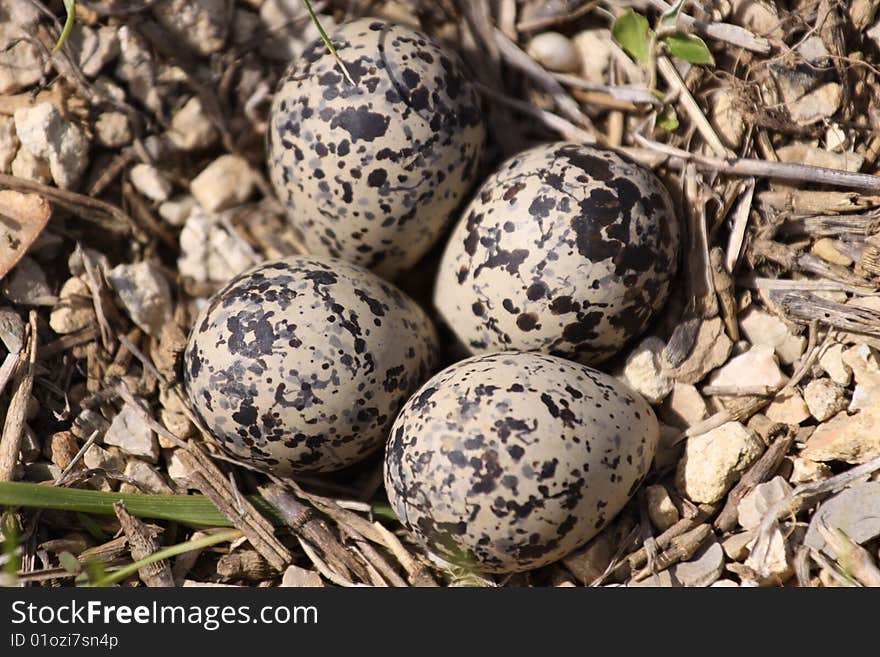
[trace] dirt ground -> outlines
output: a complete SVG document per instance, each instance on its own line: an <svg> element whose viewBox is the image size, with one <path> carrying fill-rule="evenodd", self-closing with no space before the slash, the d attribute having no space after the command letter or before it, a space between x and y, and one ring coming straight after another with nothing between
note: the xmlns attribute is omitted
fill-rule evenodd
<svg viewBox="0 0 880 657"><path fill-rule="evenodd" d="M61 1L0 0L0 293L0 409L5 417L0 445L0 500L5 584L60 586L121 580L126 586L880 586L880 301L880 178L875 176L880 148L880 0L709 0L672 8L662 0L314 1L326 32L346 20L369 15L419 27L461 54L485 104L489 134L479 180L505 158L535 143L568 140L612 148L656 171L676 201L683 233L682 258L671 298L649 331L600 368L619 377L651 402L661 424L661 445L645 485L608 527L584 547L554 564L514 575L486 575L450 566L429 556L397 521L384 494L380 455L337 475L288 479L265 476L226 454L203 431L182 390L181 357L195 314L228 279L260 261L303 251L270 185L265 161L269 106L280 75L319 34L299 0L112 0L76 2L74 31L57 52L65 11ZM428 309L442 241L398 284ZM10 480L69 490L71 507L24 489L2 488ZM126 572L124 567L182 543L185 553ZM177 507L159 496L188 494L217 506ZM444 365L462 356L440 323ZM136 496L114 509L119 494L156 495L156 507Z"/></svg>

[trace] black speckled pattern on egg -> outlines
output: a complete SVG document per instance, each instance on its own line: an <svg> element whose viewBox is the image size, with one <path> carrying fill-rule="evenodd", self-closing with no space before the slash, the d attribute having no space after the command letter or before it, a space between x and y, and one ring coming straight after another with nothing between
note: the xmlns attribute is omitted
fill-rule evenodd
<svg viewBox="0 0 880 657"><path fill-rule="evenodd" d="M598 363L617 353L626 342L646 329L654 313L665 303L677 266L679 225L669 194L653 173L609 151L572 143L554 143L533 148L508 160L482 185L453 232L444 254L435 289L435 306L460 339L474 354L509 349L543 351L588 364Z"/></svg>
<svg viewBox="0 0 880 657"><path fill-rule="evenodd" d="M504 352L465 359L436 375L409 399L393 425L385 455L384 480L390 503L405 526L443 559L488 572L514 572L538 567L559 559L592 538L630 499L650 468L659 435L659 425L649 404L614 378L572 361L537 353Z"/></svg>
<svg viewBox="0 0 880 657"><path fill-rule="evenodd" d="M389 277L414 264L433 244L447 224L451 214L468 193L476 175L485 134L478 98L457 55L416 30L373 19L361 19L343 25L331 38L357 85L351 86L322 41L317 41L282 75L272 104L268 140L268 163L272 183L309 252L343 258Z"/></svg>
<svg viewBox="0 0 880 657"><path fill-rule="evenodd" d="M432 372L437 339L431 322L418 305L398 289L358 266L328 259L298 256L264 263L237 277L213 297L193 326L185 353L185 380L190 400L207 428L234 453L268 467L277 474L330 471L352 465L380 447L402 403Z"/></svg>

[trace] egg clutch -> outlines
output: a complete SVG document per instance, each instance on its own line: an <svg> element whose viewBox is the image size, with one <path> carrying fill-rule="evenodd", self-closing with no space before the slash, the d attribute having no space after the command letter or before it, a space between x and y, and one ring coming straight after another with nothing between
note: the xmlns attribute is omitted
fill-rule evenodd
<svg viewBox="0 0 880 657"><path fill-rule="evenodd" d="M437 557L485 572L515 572L550 564L590 540L625 506L649 471L660 430L650 405L621 382L591 367L616 354L647 326L668 295L678 258L678 223L668 192L652 173L612 152L572 142L540 145L503 162L482 184L476 178L486 135L479 99L457 55L421 32L369 18L343 24L331 38L355 85L319 40L282 75L271 109L267 161L273 187L310 254L265 262L234 278L210 300L194 323L184 356L185 382L192 405L211 434L231 452L282 477L347 469L384 448L384 484L391 505L405 527ZM434 284L434 311L473 356L437 372L438 338L430 315L390 281L413 266L443 235L449 235Z"/></svg>

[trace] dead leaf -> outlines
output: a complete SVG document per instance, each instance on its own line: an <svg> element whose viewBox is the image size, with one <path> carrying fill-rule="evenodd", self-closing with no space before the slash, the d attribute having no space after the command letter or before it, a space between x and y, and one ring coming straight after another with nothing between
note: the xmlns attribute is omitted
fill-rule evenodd
<svg viewBox="0 0 880 657"><path fill-rule="evenodd" d="M36 194L26 194L11 190L0 190L0 280L4 277L17 263L44 228L51 215L51 207L48 201Z"/></svg>

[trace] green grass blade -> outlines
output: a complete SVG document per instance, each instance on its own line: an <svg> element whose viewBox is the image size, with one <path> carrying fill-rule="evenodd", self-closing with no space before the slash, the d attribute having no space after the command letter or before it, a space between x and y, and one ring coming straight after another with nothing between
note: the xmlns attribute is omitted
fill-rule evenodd
<svg viewBox="0 0 880 657"><path fill-rule="evenodd" d="M75 0L63 0L66 13L66 20L61 34L53 49L53 53L59 51L63 46L69 37L75 22L75 8L76 4Z"/></svg>
<svg viewBox="0 0 880 657"><path fill-rule="evenodd" d="M140 568L190 551L206 548L220 543L234 540L242 536L242 531L233 529L218 532L198 539L185 542L160 550L145 558L124 567L91 584L95 587L104 587L113 585L137 573Z"/></svg>
<svg viewBox="0 0 880 657"><path fill-rule="evenodd" d="M316 27L323 41L331 54L336 60L348 81L355 87L356 83L352 77L345 64L338 54L331 40L323 28L309 0L303 0L306 9L312 21Z"/></svg>
<svg viewBox="0 0 880 657"><path fill-rule="evenodd" d="M0 507L22 507L48 509L102 515L115 515L113 504L118 501L123 501L128 511L135 517L174 521L189 525L223 527L232 527L230 523L207 497L199 495L165 495L125 494L78 489L60 488L20 482L0 482ZM276 525L284 525L283 521L265 500L258 496L248 496L249 501L266 517Z"/></svg>

